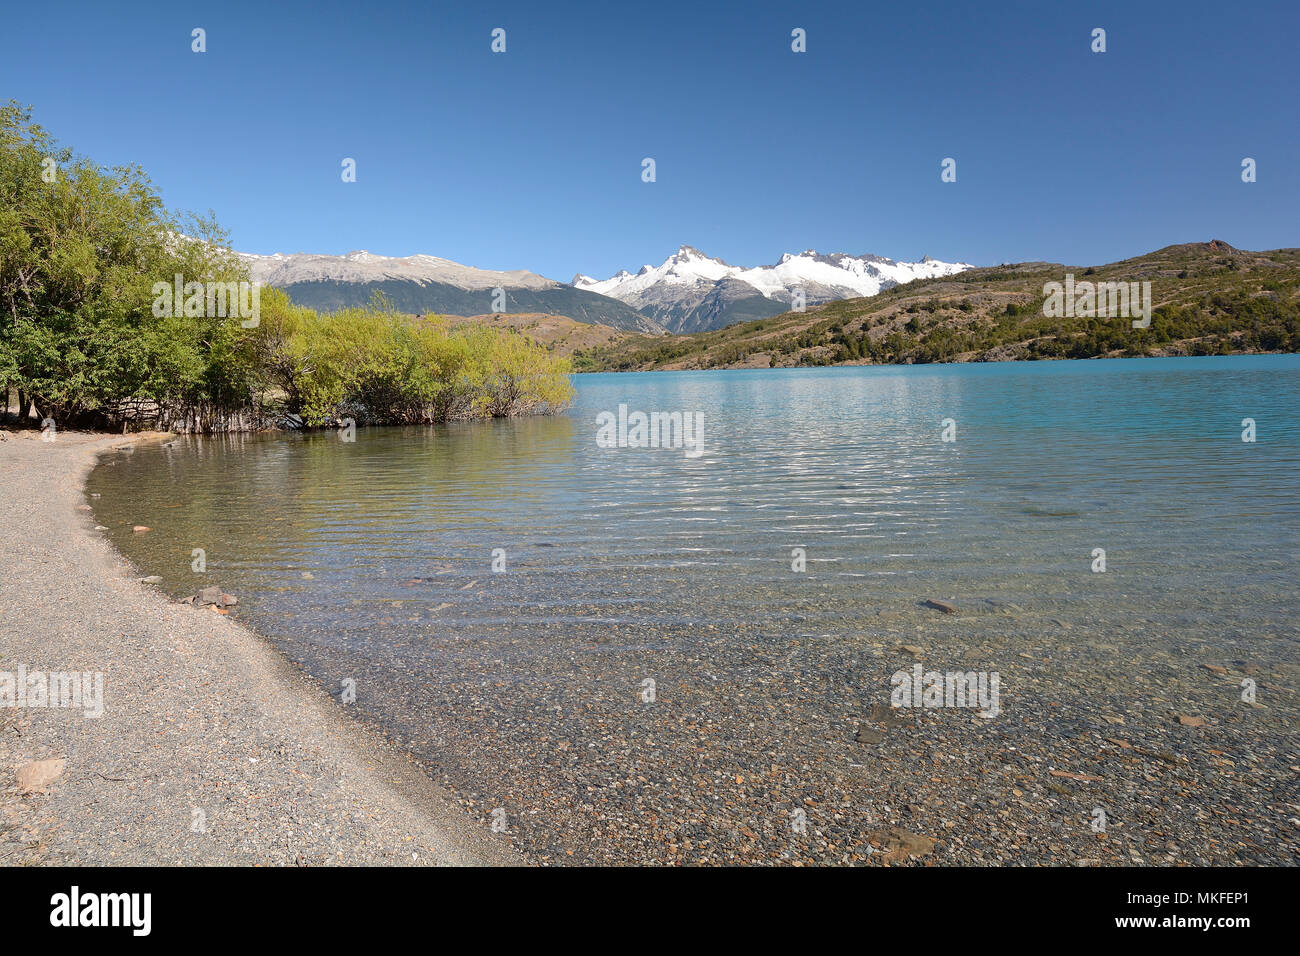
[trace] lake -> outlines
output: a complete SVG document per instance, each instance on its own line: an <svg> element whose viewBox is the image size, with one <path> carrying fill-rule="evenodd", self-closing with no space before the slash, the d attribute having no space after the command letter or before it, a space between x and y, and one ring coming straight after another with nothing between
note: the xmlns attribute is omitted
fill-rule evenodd
<svg viewBox="0 0 1300 956"><path fill-rule="evenodd" d="M104 458L87 483L97 520L118 549L177 598L214 583L240 598L237 615L418 760L477 816L538 862L865 862L886 857L902 832L932 839L938 862L1274 862L1293 856L1295 783L1297 543L1300 539L1300 355L580 375L574 405L565 416L336 433L181 438ZM1000 675L998 710L890 708L893 675L918 665ZM600 447L597 417L639 411L700 415L699 448ZM1112 822L1108 841L1090 825L1100 807Z"/></svg>

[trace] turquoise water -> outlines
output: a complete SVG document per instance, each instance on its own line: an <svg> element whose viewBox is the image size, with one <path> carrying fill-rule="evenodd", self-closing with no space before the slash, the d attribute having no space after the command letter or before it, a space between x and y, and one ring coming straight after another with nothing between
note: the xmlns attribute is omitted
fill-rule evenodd
<svg viewBox="0 0 1300 956"><path fill-rule="evenodd" d="M638 720L636 687L657 672L661 691L728 714L758 708L731 730L737 767L765 748L764 714L779 714L784 737L839 735L835 714L875 699L864 691L862 669L900 642L945 639L953 653L1013 676L1027 649L1050 664L1045 673L1003 678L1010 698L1032 708L1035 681L1051 682L1053 697L1078 713L1143 711L1153 697L1178 707L1231 708L1236 695L1200 698L1204 688L1172 673L1163 688L1135 690L1179 655L1263 666L1286 678L1296 663L1296 553L1300 535L1300 356L1256 356L963 365L581 375L567 416L407 429L359 429L351 444L332 434L179 440L109 459L89 479L98 519L125 554L177 596L214 581L241 598L240 614L335 691L344 677L359 679L358 708L462 792L492 802L490 779L510 762L500 748L529 753L557 790L578 786L564 759L516 739L588 739L583 707L615 723ZM703 450L597 447L596 415L629 409L703 414ZM817 692L781 694L738 705L773 673L803 672ZM593 859L621 859L618 838L571 837ZM558 853L570 838L524 834L538 853ZM947 617L920 605L927 598L953 603L960 613ZM818 760L857 759L818 743ZM193 548L205 549L207 573L191 571ZM1244 418L1256 421L1256 442L1242 442ZM1092 572L1097 548L1105 549L1106 573ZM670 780L677 757L668 754L658 772ZM505 573L493 572L494 549L504 549ZM955 441L942 441L945 418L955 423ZM791 570L801 548L807 570Z"/></svg>

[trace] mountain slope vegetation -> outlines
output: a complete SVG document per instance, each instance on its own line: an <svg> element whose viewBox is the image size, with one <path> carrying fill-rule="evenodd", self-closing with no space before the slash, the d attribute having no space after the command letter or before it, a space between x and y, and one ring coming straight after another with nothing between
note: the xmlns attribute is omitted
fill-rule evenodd
<svg viewBox="0 0 1300 956"><path fill-rule="evenodd" d="M972 269L953 276L898 285L871 297L844 300L699 334L651 337L631 335L617 342L574 352L575 369L583 371L889 364L1300 351L1300 248L1251 253L1215 240L1170 246L1142 256L1093 268L1038 262ZM1085 316L1051 317L1045 314L1045 283L1064 281L1069 272L1077 282L1150 282L1153 311L1149 328L1133 328L1130 318Z"/></svg>

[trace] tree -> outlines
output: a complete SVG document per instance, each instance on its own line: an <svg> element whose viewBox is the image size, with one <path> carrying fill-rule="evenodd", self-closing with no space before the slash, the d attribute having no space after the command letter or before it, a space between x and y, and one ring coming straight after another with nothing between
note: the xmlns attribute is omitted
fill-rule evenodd
<svg viewBox="0 0 1300 956"><path fill-rule="evenodd" d="M152 314L152 286L179 273L194 281L246 278L212 218L180 217L168 212L143 171L134 165L105 169L57 144L42 127L31 122L31 111L12 101L0 109L0 371L35 408L38 416L73 421L111 416L122 402L134 399L184 403L213 398L237 402L245 399L231 331L214 325L163 319Z"/></svg>

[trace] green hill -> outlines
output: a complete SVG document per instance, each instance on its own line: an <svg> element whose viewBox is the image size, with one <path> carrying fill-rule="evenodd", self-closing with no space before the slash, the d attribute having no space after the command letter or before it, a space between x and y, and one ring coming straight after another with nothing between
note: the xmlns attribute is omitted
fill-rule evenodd
<svg viewBox="0 0 1300 956"><path fill-rule="evenodd" d="M1216 241L1171 246L1143 256L1102 266L1084 267L1037 262L973 269L954 276L899 285L872 297L844 300L702 333L670 336L634 336L574 353L574 365L579 371L720 368L1027 360L1035 359L1224 354L1259 352L1300 352L1300 248L1250 253ZM1048 317L1044 311L1046 282L1063 282L1069 272L1076 282L1150 282L1153 311L1149 328L1133 328L1130 319L1088 316Z"/></svg>

